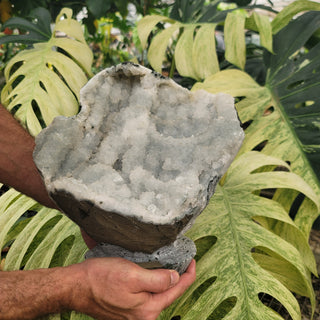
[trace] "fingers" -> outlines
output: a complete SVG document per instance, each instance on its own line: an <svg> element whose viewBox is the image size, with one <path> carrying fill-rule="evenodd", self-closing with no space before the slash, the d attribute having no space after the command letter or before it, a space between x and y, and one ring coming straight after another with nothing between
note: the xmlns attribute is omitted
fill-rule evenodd
<svg viewBox="0 0 320 320"><path fill-rule="evenodd" d="M196 265L195 260L192 260L192 261L189 266L185 273L180 277L180 280L175 286L170 288L166 291L161 293L157 293L152 296L155 303L163 309L167 308L170 305L185 292L188 287L195 281L196 277Z"/></svg>
<svg viewBox="0 0 320 320"><path fill-rule="evenodd" d="M177 271L173 270L158 269L156 270L149 270L141 268L139 273L139 277L136 288L136 293L141 292L146 292L159 293L165 291L174 286L180 281L180 277Z"/></svg>
<svg viewBox="0 0 320 320"><path fill-rule="evenodd" d="M173 287L179 284L179 289L176 289L177 294L179 290L185 290L184 287L188 287L195 279L196 274L195 269L195 262L193 259L188 268L184 274L180 277L177 271L173 270L158 269L154 270L149 270L141 268L138 272L135 284L135 293L143 292L160 293L164 292Z"/></svg>
<svg viewBox="0 0 320 320"><path fill-rule="evenodd" d="M191 262L186 272L181 276L175 271L162 269L154 270L147 270L127 260L118 258L88 259L80 265L85 266L85 273L88 277L86 283L90 285L89 296L85 301L89 300L91 304L82 303L77 310L94 316L99 319L117 319L123 316L124 319L140 320L145 319L156 319L160 312L171 304L184 293L187 288L192 284L195 279L195 261ZM90 305L90 309L83 309L83 305Z"/></svg>

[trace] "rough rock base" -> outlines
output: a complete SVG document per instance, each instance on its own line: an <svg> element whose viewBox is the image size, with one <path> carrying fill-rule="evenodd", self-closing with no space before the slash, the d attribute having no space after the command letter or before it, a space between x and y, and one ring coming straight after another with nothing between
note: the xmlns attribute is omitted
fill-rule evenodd
<svg viewBox="0 0 320 320"><path fill-rule="evenodd" d="M131 261L145 268L152 269L162 268L169 269L173 269L178 271L180 275L184 273L196 253L196 248L194 242L187 237L181 236L176 239L172 244L161 248L150 254L139 252L132 252L121 247L104 243L98 245L86 253L86 258L103 257L120 257Z"/></svg>

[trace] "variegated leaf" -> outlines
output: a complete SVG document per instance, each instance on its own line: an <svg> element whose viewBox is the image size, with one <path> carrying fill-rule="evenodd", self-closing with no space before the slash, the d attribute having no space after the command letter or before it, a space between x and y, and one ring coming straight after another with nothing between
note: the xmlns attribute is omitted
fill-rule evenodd
<svg viewBox="0 0 320 320"><path fill-rule="evenodd" d="M216 54L214 54L216 51L216 45L215 32L216 24L203 24L199 29L196 34L192 50L192 61L193 69L196 75L194 78L199 79L204 79L213 74L219 71L219 64L218 59Z"/></svg>
<svg viewBox="0 0 320 320"><path fill-rule="evenodd" d="M230 14L229 12L225 21L224 32L225 44L226 48L225 57L228 61L243 70L245 65L246 59L246 55L245 32L245 23L246 17L242 14L237 13L239 12L231 12Z"/></svg>
<svg viewBox="0 0 320 320"><path fill-rule="evenodd" d="M197 78L196 74L193 67L193 54L194 34L196 25L185 25L182 33L177 43L175 50L175 61L176 67L179 72L182 76L187 77Z"/></svg>
<svg viewBox="0 0 320 320"><path fill-rule="evenodd" d="M166 56L166 52L168 45L169 40L173 37L173 34L179 30L181 26L179 23L175 23L166 29L158 33L153 39L153 40L150 45L148 52L148 59L154 70L160 73L162 72L162 66Z"/></svg>
<svg viewBox="0 0 320 320"><path fill-rule="evenodd" d="M15 113L15 115L34 137L41 131L42 127L49 124L55 116L60 115L72 116L77 113L79 105L78 101L80 88L88 81L87 75L91 75L92 52L85 42L80 24L76 21L72 19L72 11L68 9L63 9L57 19L55 29L51 38L48 42L34 44L34 48L22 51L18 54L10 61L5 70L5 77L7 82L1 93L1 101L7 108ZM60 53L58 49L65 51L68 55ZM60 20L63 15L64 19Z"/></svg>
<svg viewBox="0 0 320 320"><path fill-rule="evenodd" d="M228 171L222 186L219 185L207 208L197 219L195 224L187 235L196 242L199 253L197 259L197 280L181 299L161 315L160 320L170 319L174 316L179 316L185 320L200 319L198 320L213 319L219 314L220 318L234 320L240 319L263 320L284 319L279 315L265 306L259 299L259 294L266 293L278 300L287 309L293 320L300 320L301 316L298 303L288 288L302 292L314 302L314 295L309 275L302 256L295 247L256 222L257 216L280 221L296 228L283 207L278 202L258 196L255 191L272 186L284 188L296 188L299 184L299 190L304 192L312 200L317 198L312 189L298 176L290 172L282 172L280 177L278 172L259 172L259 168L273 165L280 166L287 166L283 161L266 156L258 152L247 152L235 160ZM267 258L277 261L286 261L292 269L286 268L286 273L282 275L276 267L271 271L265 268L264 254ZM228 311L219 311L226 301L229 305Z"/></svg>
<svg viewBox="0 0 320 320"><path fill-rule="evenodd" d="M301 12L313 10L318 11L320 10L320 3L314 1L304 0L298 0L292 2L283 8L277 15L273 20L271 24L272 26L272 30L273 34L277 33L289 23L294 16Z"/></svg>

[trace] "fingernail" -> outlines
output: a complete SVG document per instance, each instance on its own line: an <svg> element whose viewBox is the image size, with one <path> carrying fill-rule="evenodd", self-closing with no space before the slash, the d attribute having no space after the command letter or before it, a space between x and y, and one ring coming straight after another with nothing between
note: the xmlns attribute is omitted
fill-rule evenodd
<svg viewBox="0 0 320 320"><path fill-rule="evenodd" d="M170 275L171 279L170 277L170 287L174 286L175 285L179 282L180 277L178 272L174 270L170 270L171 274Z"/></svg>

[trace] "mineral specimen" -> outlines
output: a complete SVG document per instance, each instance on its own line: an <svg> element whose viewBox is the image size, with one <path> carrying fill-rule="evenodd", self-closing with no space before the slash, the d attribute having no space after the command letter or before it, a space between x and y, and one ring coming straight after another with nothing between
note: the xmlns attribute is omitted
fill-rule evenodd
<svg viewBox="0 0 320 320"><path fill-rule="evenodd" d="M237 153L244 137L231 96L222 93L214 95L202 90L191 92L172 81L140 65L125 63L103 70L91 79L81 91L81 112L73 118L57 117L50 126L42 131L36 139L34 158L49 193L64 213L77 223L92 238L103 245L106 255L115 255L119 246L119 255L144 264L142 257L144 253L147 261L155 260L159 266L178 265L172 262L168 263L164 261L172 248L185 253L175 255L178 260L186 260L177 269L182 273L195 252L194 243L185 244L181 237L207 205L217 183ZM101 256L101 248L94 251ZM161 253L164 259L160 258L157 252Z"/></svg>

